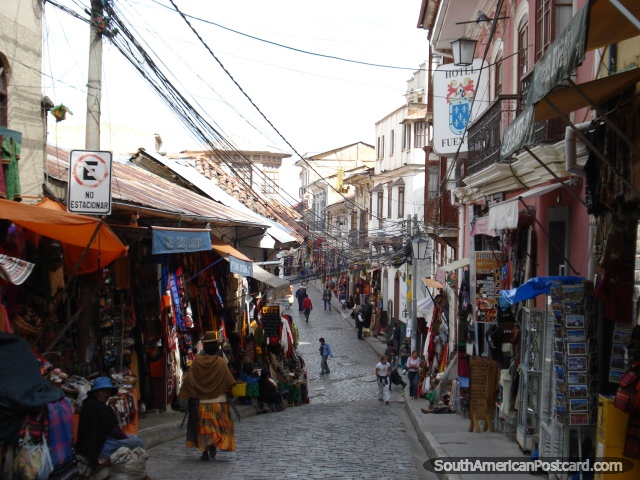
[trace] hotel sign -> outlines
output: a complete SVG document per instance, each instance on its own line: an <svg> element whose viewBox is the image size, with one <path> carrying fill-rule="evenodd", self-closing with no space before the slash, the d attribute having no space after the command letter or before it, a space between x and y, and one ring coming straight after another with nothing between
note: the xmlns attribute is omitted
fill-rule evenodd
<svg viewBox="0 0 640 480"><path fill-rule="evenodd" d="M484 60L477 58L472 65L462 67L451 64L442 65L435 70L433 82L434 129L433 149L439 156L454 156L457 152L464 153L468 151L466 127L472 122L488 107L489 68L482 68Z"/></svg>

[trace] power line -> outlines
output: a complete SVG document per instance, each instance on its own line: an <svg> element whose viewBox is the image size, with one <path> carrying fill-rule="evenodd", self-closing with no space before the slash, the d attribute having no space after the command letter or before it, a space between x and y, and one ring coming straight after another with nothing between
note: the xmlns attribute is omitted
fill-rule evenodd
<svg viewBox="0 0 640 480"><path fill-rule="evenodd" d="M264 39L235 30L215 22L191 15L182 13L175 5L173 0L169 0L177 11L181 14L186 22L186 17L211 25L254 40L272 45L300 53L345 62L358 64L368 66L393 69L416 71L420 71L425 69L394 66L372 63L339 57L300 49ZM168 9L169 7L155 0L150 1Z"/></svg>

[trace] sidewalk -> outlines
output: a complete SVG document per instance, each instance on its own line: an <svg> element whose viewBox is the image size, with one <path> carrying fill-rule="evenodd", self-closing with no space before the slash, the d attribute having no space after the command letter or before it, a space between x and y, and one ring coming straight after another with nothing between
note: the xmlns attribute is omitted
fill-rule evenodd
<svg viewBox="0 0 640 480"><path fill-rule="evenodd" d="M405 400L405 407L413 424L417 434L430 459L440 458L446 461L458 458L478 458L489 457L527 461L531 457L522 453L516 442L509 440L504 433L486 431L481 433L469 432L469 419L459 414L422 414L421 408L427 409L430 404L426 399ZM445 479L471 478L478 480L530 479L535 477L539 478L539 475L520 474L510 473L507 477L503 474L474 474L463 477L455 474L439 473L438 478ZM365 338L377 353L383 354L386 347L386 336Z"/></svg>

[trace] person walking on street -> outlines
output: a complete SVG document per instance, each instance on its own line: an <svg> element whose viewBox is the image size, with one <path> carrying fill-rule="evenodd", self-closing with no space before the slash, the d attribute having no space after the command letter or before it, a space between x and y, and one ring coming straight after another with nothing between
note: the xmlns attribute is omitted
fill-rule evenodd
<svg viewBox="0 0 640 480"><path fill-rule="evenodd" d="M234 428L230 411L230 407L226 393L236 382L227 365L227 361L218 355L220 344L215 331L207 331L202 339L204 354L196 356L184 378L178 395L178 399L188 399L188 416L186 440L187 448L198 448L201 453L201 460L209 460L215 457L217 449L224 451L235 451Z"/></svg>
<svg viewBox="0 0 640 480"><path fill-rule="evenodd" d="M319 340L320 342L320 348L319 348L321 356L321 370L320 374L329 374L330 370L328 364L328 359L329 357L333 358L334 356L328 343L326 343L325 339L321 337Z"/></svg>
<svg viewBox="0 0 640 480"><path fill-rule="evenodd" d="M363 319L362 326L365 329L369 329L371 328L371 324L374 306L372 302L368 301L363 307L362 311L362 315Z"/></svg>
<svg viewBox="0 0 640 480"><path fill-rule="evenodd" d="M395 385L401 385L403 391L407 385L398 371L399 361L395 351L391 346L389 357L389 362L391 366L391 376L390 374L391 383Z"/></svg>
<svg viewBox="0 0 640 480"><path fill-rule="evenodd" d="M323 296L324 310L327 310L327 306L328 306L328 310L331 311L331 306L332 292L328 287L328 283L324 288L323 292Z"/></svg>
<svg viewBox="0 0 640 480"><path fill-rule="evenodd" d="M375 372L377 380L378 388L378 398L381 403L384 401L387 405L389 404L390 394L390 382L391 366L386 355L382 355L380 362L376 365Z"/></svg>
<svg viewBox="0 0 640 480"><path fill-rule="evenodd" d="M408 372L407 371L406 363L411 353L411 349L409 343L409 339L405 339L399 351L400 360L401 366L403 370L403 374Z"/></svg>
<svg viewBox="0 0 640 480"><path fill-rule="evenodd" d="M419 369L420 365L420 361L417 350L413 350L408 360L407 359L406 367L408 371L409 387L409 391L411 399L417 399L418 381Z"/></svg>
<svg viewBox="0 0 640 480"><path fill-rule="evenodd" d="M304 315L306 319L307 324L308 323L311 310L312 310L312 304L311 300L308 295L305 294L305 296L303 299L302 304Z"/></svg>
<svg viewBox="0 0 640 480"><path fill-rule="evenodd" d="M356 337L360 340L363 340L363 335L362 337L364 321L362 310L362 307L358 307L353 310L351 315L354 319L356 328L358 333Z"/></svg>
<svg viewBox="0 0 640 480"><path fill-rule="evenodd" d="M303 301L306 295L306 289L302 286L300 286L296 292L295 297L298 301L299 308L299 312L303 312L304 308L303 307Z"/></svg>

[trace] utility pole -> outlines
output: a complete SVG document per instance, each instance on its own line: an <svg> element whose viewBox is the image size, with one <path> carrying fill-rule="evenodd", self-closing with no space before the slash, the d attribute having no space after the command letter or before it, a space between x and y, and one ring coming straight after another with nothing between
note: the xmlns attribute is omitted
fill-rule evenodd
<svg viewBox="0 0 640 480"><path fill-rule="evenodd" d="M417 332L417 290L418 270L417 266L418 260L414 254L413 261L412 286L412 305L411 310L412 314L411 319L411 350L418 349L417 340L418 339ZM414 213L413 224L413 228L409 230L411 233L410 237L412 239L416 237L418 233L417 215Z"/></svg>
<svg viewBox="0 0 640 480"><path fill-rule="evenodd" d="M90 41L87 92L87 104L86 127L85 150L100 150L100 121L102 58L102 37L105 25L103 0L91 0Z"/></svg>

